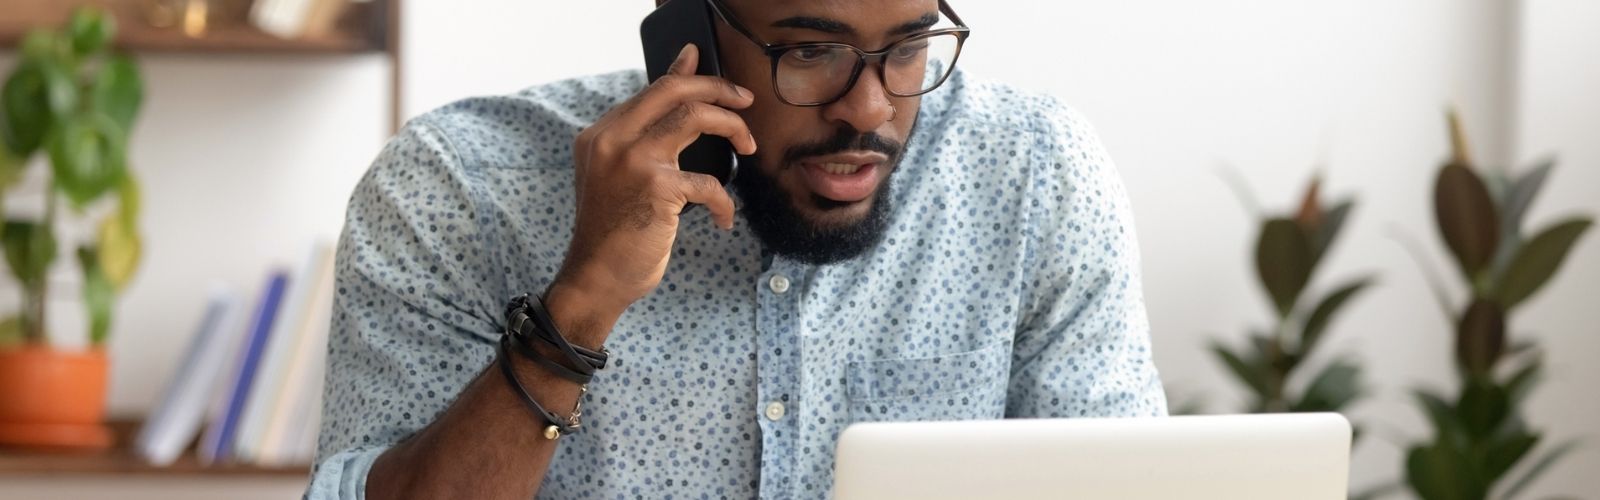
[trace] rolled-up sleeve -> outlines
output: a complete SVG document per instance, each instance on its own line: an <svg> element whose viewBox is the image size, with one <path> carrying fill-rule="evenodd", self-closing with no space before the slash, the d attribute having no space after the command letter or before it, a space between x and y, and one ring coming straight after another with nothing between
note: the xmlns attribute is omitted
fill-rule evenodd
<svg viewBox="0 0 1600 500"><path fill-rule="evenodd" d="M1015 339L1006 413L1008 417L1075 417L1164 416L1168 412L1162 386L1152 360L1149 328L1142 291L1139 253L1128 196L1109 157L1087 122L1073 111L1053 102L1038 115L1029 227L1025 268L1033 272L1024 282L1021 317Z"/></svg>
<svg viewBox="0 0 1600 500"><path fill-rule="evenodd" d="M494 250L494 220L484 185L464 164L449 140L422 118L412 122L386 145L351 196L336 259L336 282L322 417L316 463L305 497L316 499L362 498L370 465L389 447L433 421L493 356L492 346L505 287Z"/></svg>

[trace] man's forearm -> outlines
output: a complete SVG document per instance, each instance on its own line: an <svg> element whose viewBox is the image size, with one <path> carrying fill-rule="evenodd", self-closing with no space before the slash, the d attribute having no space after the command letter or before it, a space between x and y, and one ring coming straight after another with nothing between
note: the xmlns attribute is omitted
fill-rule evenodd
<svg viewBox="0 0 1600 500"><path fill-rule="evenodd" d="M492 364L484 369L435 421L417 433L390 448L375 461L368 474L365 493L372 499L411 498L532 498L541 483L559 441L544 438L545 422L522 405L509 383ZM552 287L547 303L558 328L576 345L597 348L615 321L616 315L583 307L586 301ZM517 377L543 408L561 416L570 412L580 396L580 385L553 375L531 361L511 354Z"/></svg>

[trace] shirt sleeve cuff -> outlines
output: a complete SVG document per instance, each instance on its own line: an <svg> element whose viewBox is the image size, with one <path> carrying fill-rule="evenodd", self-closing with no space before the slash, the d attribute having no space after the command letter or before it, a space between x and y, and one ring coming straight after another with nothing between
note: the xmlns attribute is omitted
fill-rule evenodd
<svg viewBox="0 0 1600 500"><path fill-rule="evenodd" d="M387 446L379 447L357 447L341 451L322 460L313 470L310 484L304 496L309 500L355 500L364 499L367 475L378 456L388 450Z"/></svg>

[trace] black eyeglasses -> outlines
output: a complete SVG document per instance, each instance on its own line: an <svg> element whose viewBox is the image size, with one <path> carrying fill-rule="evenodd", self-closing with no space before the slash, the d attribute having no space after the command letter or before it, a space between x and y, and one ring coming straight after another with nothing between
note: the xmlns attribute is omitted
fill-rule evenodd
<svg viewBox="0 0 1600 500"><path fill-rule="evenodd" d="M869 62L879 62L880 79L891 96L912 97L927 93L942 85L952 72L962 47L971 32L944 0L939 0L939 11L955 23L956 27L920 32L895 42L878 51L866 51L849 44L829 42L816 42L776 45L764 42L733 16L720 0L706 0L718 17L765 52L771 59L774 90L779 99L790 105L807 107L827 105L837 101L851 90Z"/></svg>

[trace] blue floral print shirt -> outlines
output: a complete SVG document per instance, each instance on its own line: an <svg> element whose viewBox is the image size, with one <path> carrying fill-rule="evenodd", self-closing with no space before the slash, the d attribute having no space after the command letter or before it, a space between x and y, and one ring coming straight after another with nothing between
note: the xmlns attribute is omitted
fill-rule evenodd
<svg viewBox="0 0 1600 500"><path fill-rule="evenodd" d="M1161 416L1166 402L1152 361L1135 234L1127 196L1111 161L1085 120L1056 100L958 73L922 100L918 127L890 185L895 207L882 244L853 259L830 265L809 265L766 253L741 218L730 233L716 228L706 209L687 212L661 285L622 315L607 341L613 363L595 376L584 399L585 431L563 438L538 498L823 498L831 490L836 437L854 422L1057 417ZM581 129L646 85L642 71L628 71L544 84L513 95L462 100L412 120L383 149L352 195L337 256L337 286L318 459L306 496L316 499L361 498L370 465L387 447L431 422L494 356L504 305L513 295L543 290L555 276L572 232L574 205L572 142Z"/></svg>

